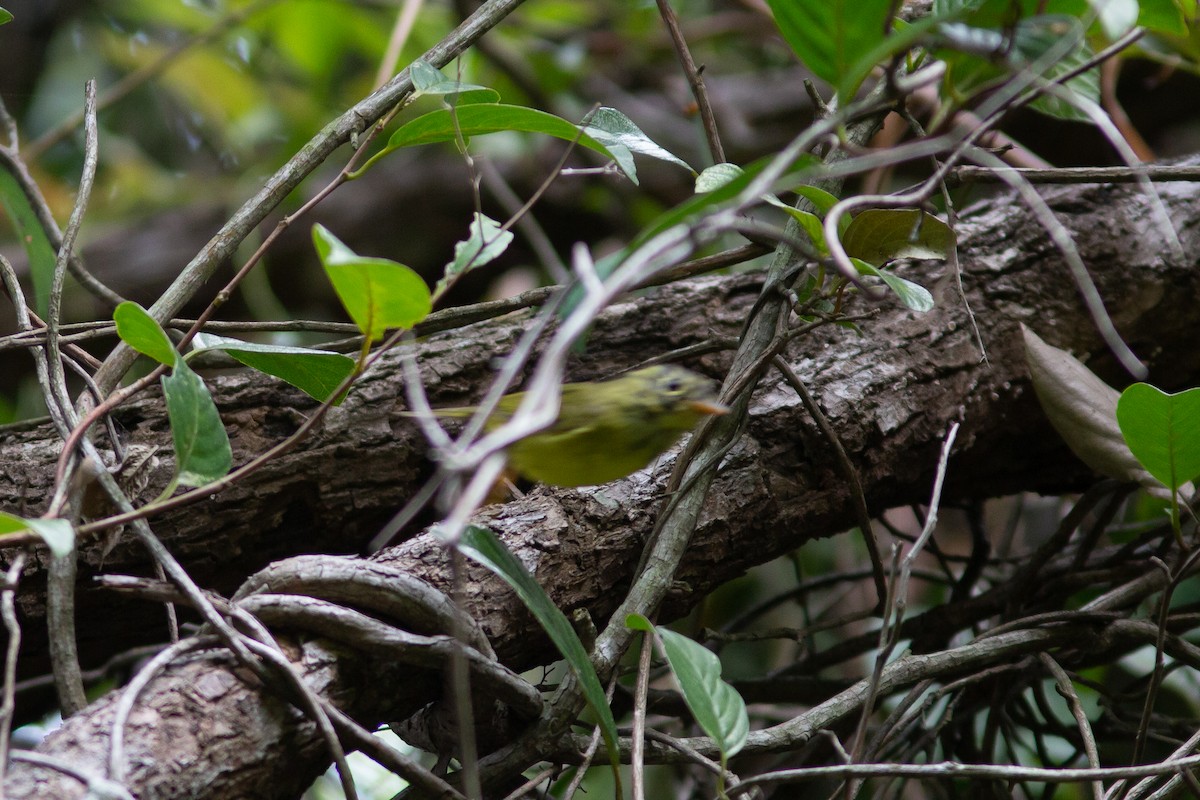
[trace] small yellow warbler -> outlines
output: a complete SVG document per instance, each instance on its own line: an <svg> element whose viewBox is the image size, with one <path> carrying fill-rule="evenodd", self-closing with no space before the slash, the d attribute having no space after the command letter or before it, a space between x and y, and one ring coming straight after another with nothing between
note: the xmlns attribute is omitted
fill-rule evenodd
<svg viewBox="0 0 1200 800"><path fill-rule="evenodd" d="M607 381L568 383L562 387L560 411L555 423L514 443L508 450L508 464L519 474L534 481L557 486L597 485L621 478L649 464L705 416L727 413L729 409L715 401L714 385L707 379L682 367L665 365L644 368ZM485 426L490 430L507 421L524 399L523 391L503 396ZM477 407L436 409L434 414L447 417L465 417L473 414Z"/></svg>

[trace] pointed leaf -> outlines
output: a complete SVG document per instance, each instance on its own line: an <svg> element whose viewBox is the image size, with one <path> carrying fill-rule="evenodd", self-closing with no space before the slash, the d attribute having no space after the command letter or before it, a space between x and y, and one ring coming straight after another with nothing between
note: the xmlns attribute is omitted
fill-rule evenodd
<svg viewBox="0 0 1200 800"><path fill-rule="evenodd" d="M3 8L0 8L0 24L5 24L13 19L12 13Z"/></svg>
<svg viewBox="0 0 1200 800"><path fill-rule="evenodd" d="M780 31L800 60L820 78L836 88L851 76L852 70L861 57L874 49L887 35L886 22L894 3L890 0L767 0Z"/></svg>
<svg viewBox="0 0 1200 800"><path fill-rule="evenodd" d="M501 224L485 215L476 212L470 227L470 234L469 238L456 244L454 261L446 265L443 278L439 281L434 291L435 296L440 296L458 276L489 263L503 253L514 239L514 234L510 231L501 229Z"/></svg>
<svg viewBox="0 0 1200 800"><path fill-rule="evenodd" d="M840 199L829 192L814 186L801 185L790 190L798 195L808 200L817 210L820 216L824 217Z"/></svg>
<svg viewBox="0 0 1200 800"><path fill-rule="evenodd" d="M56 263L56 250L51 244L19 183L6 169L0 169L0 201L15 230L18 237L23 244L29 263L35 298L34 306L43 317L47 312L50 290Z"/></svg>
<svg viewBox="0 0 1200 800"><path fill-rule="evenodd" d="M74 548L75 532L69 521L62 519L49 519L39 518L27 519L0 511L0 536L26 530L30 530L41 537L55 557L61 558L70 554Z"/></svg>
<svg viewBox="0 0 1200 800"><path fill-rule="evenodd" d="M927 312L933 308L935 304L933 297L924 287L881 269L856 258L851 258L852 263L860 274L878 277L893 291L907 308L922 313Z"/></svg>
<svg viewBox="0 0 1200 800"><path fill-rule="evenodd" d="M549 135L567 141L572 141L616 160L629 177L636 182L636 173L630 174L631 160L627 158L629 151L627 147L615 145L610 149L566 120L546 112L526 107L501 104L480 103L431 112L410 121L393 133L385 149L373 157L372 161L395 149L438 142L455 141L460 134L464 139L504 131L519 131Z"/></svg>
<svg viewBox="0 0 1200 800"><path fill-rule="evenodd" d="M1049 420L1069 447L1084 463L1100 474L1120 480L1139 483L1152 495L1169 499L1169 494L1161 483L1136 458L1122 433L1117 417L1118 393L1067 351L1049 345L1022 324L1022 333L1030 376L1039 401Z"/></svg>
<svg viewBox="0 0 1200 800"><path fill-rule="evenodd" d="M245 365L285 381L319 401L325 402L354 370L355 360L343 354L298 347L245 342L233 338L201 333L194 340L195 351L220 350Z"/></svg>
<svg viewBox="0 0 1200 800"><path fill-rule="evenodd" d="M168 336L156 320L140 305L131 301L125 301L118 305L112 314L119 337L136 351L168 366L173 366L178 358L178 354Z"/></svg>
<svg viewBox="0 0 1200 800"><path fill-rule="evenodd" d="M933 215L914 209L868 209L855 216L842 236L842 243L848 255L876 265L899 258L935 259L948 257L955 244L955 237L948 225Z"/></svg>
<svg viewBox="0 0 1200 800"><path fill-rule="evenodd" d="M790 206L776 198L770 197L767 201L781 209L795 220L809 237L818 253L822 255L828 255L828 246L825 238L822 219L814 214Z"/></svg>
<svg viewBox="0 0 1200 800"><path fill-rule="evenodd" d="M507 582L541 625L579 681L588 704L599 719L602 736L614 765L618 759L616 725L603 688L584 647L565 615L553 602L525 567L490 530L481 526L471 525L464 532L459 547L464 554L486 567Z"/></svg>
<svg viewBox="0 0 1200 800"><path fill-rule="evenodd" d="M431 309L431 296L423 279L407 266L387 259L360 257L322 226L318 224L313 226L313 239L324 268L338 296L351 318L370 342L381 339L388 328L410 328L425 317Z"/></svg>
<svg viewBox="0 0 1200 800"><path fill-rule="evenodd" d="M693 172L689 164L653 141L626 115L614 108L602 107L594 112L587 121L583 131L611 151L616 146L624 147L632 152L679 165Z"/></svg>
<svg viewBox="0 0 1200 800"><path fill-rule="evenodd" d="M209 391L201 379L181 358L171 374L161 378L175 450L177 482L185 486L198 487L216 480L228 473L232 465L232 455L229 440Z"/></svg>
<svg viewBox="0 0 1200 800"><path fill-rule="evenodd" d="M657 634L668 663L689 708L702 728L719 747L725 761L744 748L749 730L747 709L744 702L736 690L721 679L721 663L716 655L698 643L664 627L652 625L645 617L635 614L627 617L626 624L631 628Z"/></svg>
<svg viewBox="0 0 1200 800"><path fill-rule="evenodd" d="M1116 407L1116 417L1124 438L1133 454L1149 473L1173 491L1200 477L1200 387L1171 395L1145 383L1136 383L1127 388L1121 395Z"/></svg>

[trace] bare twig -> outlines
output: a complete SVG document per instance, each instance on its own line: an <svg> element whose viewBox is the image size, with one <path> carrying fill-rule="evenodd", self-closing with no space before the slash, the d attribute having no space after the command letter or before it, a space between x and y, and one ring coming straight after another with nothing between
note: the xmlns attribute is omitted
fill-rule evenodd
<svg viewBox="0 0 1200 800"><path fill-rule="evenodd" d="M15 705L16 671L21 638L21 628L17 619L14 599L19 581L26 562L26 554L18 551L6 572L4 585L0 590L0 616L7 636L2 689L4 699L0 703L0 800L3 800L3 786L9 758L10 737Z"/></svg>
<svg viewBox="0 0 1200 800"><path fill-rule="evenodd" d="M631 789L634 800L645 800L645 785L644 741L646 729L646 706L651 662L654 646L654 634L650 631L644 631L639 657L634 696L631 769Z"/></svg>
<svg viewBox="0 0 1200 800"><path fill-rule="evenodd" d="M1053 675L1059 692L1067 702L1075 719L1088 761L1089 766L1095 770L1101 767L1094 734L1079 697L1067 673L1049 653L1044 652L1037 655L1045 668ZM1104 794L1103 784L1096 780L1092 785L1093 800L1103 800Z"/></svg>
<svg viewBox="0 0 1200 800"><path fill-rule="evenodd" d="M680 25L678 17L668 0L657 0L658 8L669 33L677 55L695 99L712 159L717 164L724 163L726 160L715 118L702 75L703 69L695 64Z"/></svg>
<svg viewBox="0 0 1200 800"><path fill-rule="evenodd" d="M888 591L884 568L862 485L857 470L851 461L839 437L801 379L783 357L776 356L772 362L796 392L833 451L848 484L861 535L870 559L875 584L877 609L882 610Z"/></svg>

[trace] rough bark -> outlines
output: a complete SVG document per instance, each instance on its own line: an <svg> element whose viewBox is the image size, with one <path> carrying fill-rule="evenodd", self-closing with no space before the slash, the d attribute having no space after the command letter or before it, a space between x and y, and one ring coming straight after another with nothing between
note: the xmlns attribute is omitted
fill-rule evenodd
<svg viewBox="0 0 1200 800"><path fill-rule="evenodd" d="M974 210L961 243L963 282L988 358L982 360L955 281L943 265L911 272L934 291L938 307L923 316L885 305L854 334L831 327L797 341L786 354L835 427L858 470L871 511L926 501L941 439L952 421L962 422L947 488L947 501L1024 491L1057 492L1080 488L1092 480L1043 421L1028 385L1016 325L1025 321L1052 344L1072 348L1115 385L1125 382L1101 347L1057 252L1024 208L1005 195ZM195 507L154 519L154 528L203 585L228 593L252 570L289 554L354 552L427 475L417 434L397 411L404 407L394 358L360 385L313 439L236 488ZM746 433L724 462L663 617L678 616L718 584L815 537L830 535L855 524L846 480L794 393L772 372L759 387ZM136 713L182 720L199 713L213 728L179 737L168 724L129 726L129 784L140 797L291 797L321 764L311 724L236 678L222 656L175 664L153 684ZM1087 186L1045 192L1058 217L1070 228L1122 334L1152 366L1152 381L1171 389L1200 379L1200 355L1194 347L1200 279L1200 202L1185 184L1160 187L1184 245L1186 263L1169 263L1146 197L1129 188ZM601 625L618 602L661 502L658 493L669 462L656 469L600 488L567 491L538 488L525 498L483 510L479 518L506 539L563 609L584 608ZM762 287L755 276L699 279L614 306L599 322L573 378L589 377L675 347L736 335ZM406 716L420 704L428 685L409 672L319 641L307 641L301 663L322 690L366 724ZM437 336L421 346L422 372L437 402L464 402L484 381L489 361L511 347L526 320L518 316ZM291 431L312 403L267 380L237 374L217 381L218 400L240 462ZM554 657L512 594L478 569L469 570L466 603L504 663L518 670ZM35 512L49 485L56 444L47 429L27 425L0 438L0 462L19 466L0 475L0 507ZM91 661L156 636L156 610L86 591L80 601L81 644ZM46 740L41 750L101 772L112 700L101 700ZM447 568L442 546L427 532L375 556L376 560L447 588ZM44 668L39 572L22 583L27 672ZM80 787L17 764L6 787L10 797L81 796ZM157 399L125 408L118 417L133 441L163 443L167 434ZM144 555L127 543L110 554L104 571L146 571ZM98 549L85 548L84 581L99 568ZM726 359L720 353L703 358L701 367L718 375Z"/></svg>

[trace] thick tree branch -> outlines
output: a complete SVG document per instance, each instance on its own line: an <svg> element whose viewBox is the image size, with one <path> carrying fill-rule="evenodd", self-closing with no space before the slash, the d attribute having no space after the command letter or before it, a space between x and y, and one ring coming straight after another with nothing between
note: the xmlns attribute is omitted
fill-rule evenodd
<svg viewBox="0 0 1200 800"><path fill-rule="evenodd" d="M926 500L941 438L952 420L963 423L947 482L945 501L1023 491L1056 492L1080 488L1092 480L1045 424L1027 383L1017 324L1024 321L1053 344L1072 348L1115 384L1122 383L1089 323L1066 272L1046 238L1007 194L980 207L963 228L963 279L988 355L982 362L951 276L937 267L904 273L932 288L939 306L924 316L886 306L855 335L830 327L796 342L784 355L824 410L855 464L872 512ZM396 413L404 406L394 359L360 384L311 442L247 482L195 508L153 519L154 528L200 581L228 593L248 572L274 559L297 552L354 552L427 475L413 427ZM747 432L722 465L662 618L676 617L719 584L814 537L831 535L857 522L843 473L800 401L778 375L768 375L756 395ZM317 735L280 701L262 699L221 657L209 655L174 667L148 691L144 725L136 717L128 732L131 778L140 797L158 797L169 780L174 792L196 796L286 796L307 778L295 760L319 767ZM1165 264L1146 201L1132 189L1088 186L1047 191L1048 201L1073 233L1119 329L1166 389L1200 380L1200 355L1194 347L1200 285L1200 203L1186 185L1160 187L1192 262ZM594 490L535 490L523 499L482 510L478 519L503 535L563 609L585 608L596 621L606 618L619 601L654 521L667 465ZM599 322L575 378L607 372L671 348L735 336L761 289L753 276L706 279L668 287L612 308ZM428 699L437 679L310 640L293 653L321 691L366 724L405 717ZM422 346L421 367L438 402L464 402L485 383L489 360L503 354L521 332L524 318L479 325L433 338ZM219 380L218 401L234 442L236 460L243 460L292 430L311 403L262 379L239 375ZM519 670L554 656L513 595L480 570L470 570L466 603L504 663ZM46 428L9 428L0 439L0 463L21 465L0 481L0 507L31 514L48 487L56 441ZM82 652L94 659L146 639L154 611L85 593L81 607ZM112 701L100 701L45 742L43 751L101 770ZM441 544L430 534L419 534L375 558L446 589L448 572ZM159 403L148 399L122 411L121 422L137 443L165 443L167 436ZM78 786L34 783L41 771L19 764L9 782L9 796L79 796ZM28 576L20 587L26 638L38 648L39 576ZM145 569L145 556L126 543L109 555L106 572ZM214 776L220 769L245 781L237 795ZM704 357L701 366L718 374L727 361L719 354ZM195 716L205 723L182 734L171 721ZM84 555L93 572L102 560L95 544ZM42 667L35 655L25 661L26 672Z"/></svg>

